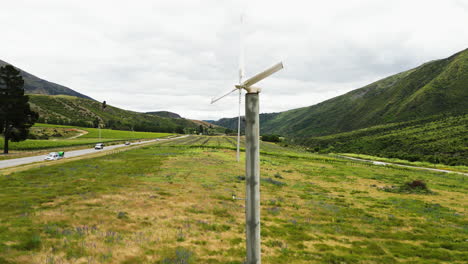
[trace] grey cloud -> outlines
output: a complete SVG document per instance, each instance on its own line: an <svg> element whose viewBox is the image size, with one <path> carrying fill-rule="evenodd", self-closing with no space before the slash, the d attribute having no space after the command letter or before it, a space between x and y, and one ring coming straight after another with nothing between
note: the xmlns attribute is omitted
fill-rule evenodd
<svg viewBox="0 0 468 264"><path fill-rule="evenodd" d="M169 110L190 118L213 119L237 114L237 98L235 94L214 105L209 104L210 98L229 90L237 82L239 49L239 16L243 9L245 13L245 57L247 78L280 60L286 65L284 70L259 83L264 89L262 96L262 112L275 112L314 104L362 86L376 80L417 66L429 60L446 57L467 47L468 39L465 28L468 11L465 1L416 0L412 1L357 0L303 1L209 1L140 1L136 4L129 1L102 0L98 1L19 0L3 3L0 12L0 30L7 41L0 42L0 59L8 61L42 78L65 85L99 100L104 99L113 105L138 111Z"/></svg>

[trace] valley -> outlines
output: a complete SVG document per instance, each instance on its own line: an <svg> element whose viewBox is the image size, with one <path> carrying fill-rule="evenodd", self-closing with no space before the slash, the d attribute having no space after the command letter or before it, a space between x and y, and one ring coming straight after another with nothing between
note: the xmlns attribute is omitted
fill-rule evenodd
<svg viewBox="0 0 468 264"><path fill-rule="evenodd" d="M245 254L244 239L244 201L235 198L245 198L244 163L235 161L235 138L219 136L192 136L171 141L158 142L132 150L21 171L5 173L1 171L0 183L4 190L1 195L0 206L6 209L0 212L0 259L6 263L66 263L71 262L104 263L242 263ZM464 263L468 258L464 231L467 187L466 176L387 166L381 166L288 148L270 143L261 143L261 186L263 263L359 263ZM417 180L423 181L427 188L405 189L406 184Z"/></svg>
<svg viewBox="0 0 468 264"><path fill-rule="evenodd" d="M145 55L133 56L124 49L121 57L105 53L94 62L92 67L56 70L62 65L47 61L50 72L36 65L37 69L94 92L92 97L62 85L47 81L0 60L0 146L5 151L0 157L0 264L70 263L83 264L113 263L130 264L259 263L261 254L262 263L404 264L449 263L457 264L468 263L468 198L468 48L445 58L410 64L411 60L394 57L394 71L375 69L388 54L373 58L367 51L361 56L347 54L333 63L342 64L345 70L325 74L304 63L291 63L291 68L307 65L306 69L269 78L290 91L335 87L352 82L340 79L353 74L354 65L368 60L369 75L380 79L336 97L309 106L278 112L258 114L260 88L253 85L283 69L282 61L245 80L243 54L239 59L239 84L213 102L239 90L248 92L245 99L236 98L236 110L245 101L247 117L242 119L239 130L249 132L237 139L238 117L216 120L199 120L182 117L231 113L218 106L231 107L232 103L224 101L208 108L203 104L207 92L213 92L230 77L224 73L229 66L218 65L229 52L198 51L199 58L190 58L186 43L190 43L190 49L207 45L176 38L185 52L173 60L161 59L174 53L169 42ZM133 57L140 62L157 55L158 61L141 65L119 65ZM127 110L114 106L112 101L128 106L142 111ZM328 71L326 58L313 57ZM119 63L103 62L108 58L119 58ZM105 96L107 101L93 100L94 95ZM400 63L414 68L399 68ZM208 72L206 79L200 77L204 71ZM368 75L360 68L361 78Z"/></svg>

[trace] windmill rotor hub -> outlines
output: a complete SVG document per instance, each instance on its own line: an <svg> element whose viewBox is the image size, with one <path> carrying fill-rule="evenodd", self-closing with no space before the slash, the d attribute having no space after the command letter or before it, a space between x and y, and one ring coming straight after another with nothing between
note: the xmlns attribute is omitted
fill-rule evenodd
<svg viewBox="0 0 468 264"><path fill-rule="evenodd" d="M238 89L242 89L246 90L247 93L259 93L261 92L261 88L259 87L248 86L242 85L236 85L234 86Z"/></svg>
<svg viewBox="0 0 468 264"><path fill-rule="evenodd" d="M260 93L262 89L259 87L255 87L249 86L251 87L244 87L244 89L248 92L246 93L252 94L256 94Z"/></svg>

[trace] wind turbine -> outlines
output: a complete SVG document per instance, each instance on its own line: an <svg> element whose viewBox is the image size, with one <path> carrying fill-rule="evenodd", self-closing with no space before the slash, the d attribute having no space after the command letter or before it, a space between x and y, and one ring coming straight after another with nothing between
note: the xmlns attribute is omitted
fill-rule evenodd
<svg viewBox="0 0 468 264"><path fill-rule="evenodd" d="M260 235L260 166L259 139L260 135L259 126L259 95L261 88L251 86L284 68L282 62L276 64L262 72L242 82L243 74L243 59L241 54L239 74L239 84L233 89L227 93L217 98L212 99L212 104L232 93L239 90L239 106L238 129L238 142L237 151L239 160L240 117L240 101L242 89L246 90L245 116L246 118L245 132L246 142L246 201L246 238L247 264L261 264Z"/></svg>
<svg viewBox="0 0 468 264"><path fill-rule="evenodd" d="M238 108L238 115L237 136L237 144L236 159L238 163L240 160L240 142L241 130L240 132L241 126L241 107L242 89L237 88L237 85L236 88L235 88L222 96L221 96L216 99L212 99L211 104L212 104L224 97L228 95L237 90L239 91ZM239 66L238 75L239 73L238 79L239 77L239 85L242 85L242 81L244 77L245 70L244 66L244 62L243 29L243 23L244 19L242 14L241 16L240 39L240 47Z"/></svg>

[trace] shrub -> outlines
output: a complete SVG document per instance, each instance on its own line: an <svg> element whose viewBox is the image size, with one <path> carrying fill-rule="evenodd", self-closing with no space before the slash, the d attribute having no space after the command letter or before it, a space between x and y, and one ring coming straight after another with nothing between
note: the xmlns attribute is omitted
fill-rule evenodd
<svg viewBox="0 0 468 264"><path fill-rule="evenodd" d="M125 212L118 212L117 217L119 219L128 219L128 214Z"/></svg>
<svg viewBox="0 0 468 264"><path fill-rule="evenodd" d="M421 180L413 180L413 181L405 183L399 186L384 187L383 190L388 192L399 193L409 193L430 194L434 194L427 186L425 182Z"/></svg>
<svg viewBox="0 0 468 264"><path fill-rule="evenodd" d="M20 250L33 250L38 249L41 247L42 241L41 243L41 238L39 235L35 234L33 234L33 235L25 237L25 240L24 240L18 245L14 247Z"/></svg>
<svg viewBox="0 0 468 264"><path fill-rule="evenodd" d="M272 179L273 178L262 178L261 181L272 184L278 186L282 186L286 185L286 183Z"/></svg>
<svg viewBox="0 0 468 264"><path fill-rule="evenodd" d="M281 174L277 172L274 176L276 178L280 179L284 179Z"/></svg>
<svg viewBox="0 0 468 264"><path fill-rule="evenodd" d="M280 136L278 135L270 134L272 135L268 134L266 135L262 135L261 139L263 140L261 141L274 142L280 142L281 140L280 141Z"/></svg>

